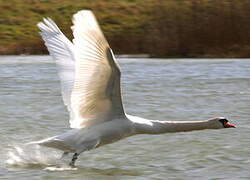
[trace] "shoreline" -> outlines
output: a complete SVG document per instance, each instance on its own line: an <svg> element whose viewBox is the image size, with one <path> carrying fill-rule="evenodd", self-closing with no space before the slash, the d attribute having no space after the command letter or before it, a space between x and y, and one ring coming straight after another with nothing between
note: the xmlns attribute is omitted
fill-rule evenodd
<svg viewBox="0 0 250 180"><path fill-rule="evenodd" d="M121 59L127 59L131 58L142 59L188 59L186 60L191 59L227 59L249 59L250 57L228 56L217 56L213 55L201 56L181 56L175 55L163 56L159 56L147 54L115 54L115 57ZM48 54L0 54L0 57L17 56L23 57L28 56L51 56Z"/></svg>

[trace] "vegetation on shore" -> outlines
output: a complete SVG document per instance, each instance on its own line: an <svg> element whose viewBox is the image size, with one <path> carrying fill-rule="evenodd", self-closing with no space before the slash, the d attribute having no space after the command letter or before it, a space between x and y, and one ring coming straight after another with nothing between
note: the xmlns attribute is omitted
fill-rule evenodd
<svg viewBox="0 0 250 180"><path fill-rule="evenodd" d="M72 1L66 0L2 0L0 4L0 54L45 54L47 51L39 34L36 25L44 17L51 17L68 37L72 40L71 30L70 28L72 15L79 10L85 9L89 9L93 10L111 46L116 54L149 54L155 57L239 57L250 57L250 0L119 0L109 0L105 1L97 0L76 0Z"/></svg>

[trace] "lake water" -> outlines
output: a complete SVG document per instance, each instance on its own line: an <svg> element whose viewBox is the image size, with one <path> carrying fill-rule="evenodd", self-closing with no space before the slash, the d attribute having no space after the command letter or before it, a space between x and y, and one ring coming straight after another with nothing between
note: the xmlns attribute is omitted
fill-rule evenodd
<svg viewBox="0 0 250 180"><path fill-rule="evenodd" d="M126 113L151 119L168 120L203 120L217 116L225 116L237 125L236 129L207 130L182 133L155 135L140 135L128 138L113 144L81 154L76 169L58 168L47 168L56 166L65 167L71 157L60 160L61 152L56 150L36 146L27 148L22 144L32 141L41 139L61 133L68 129L68 114L63 104L60 93L60 86L55 65L49 56L1 56L0 62L0 179L36 180L41 179L107 180L140 180L144 179L179 180L185 179L189 180L250 179L250 59L244 59L163 59L118 59L122 73L122 88Z"/></svg>

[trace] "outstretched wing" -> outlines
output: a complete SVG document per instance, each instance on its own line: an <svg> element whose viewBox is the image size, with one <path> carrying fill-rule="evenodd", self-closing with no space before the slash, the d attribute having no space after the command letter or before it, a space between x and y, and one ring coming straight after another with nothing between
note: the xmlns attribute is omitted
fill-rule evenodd
<svg viewBox="0 0 250 180"><path fill-rule="evenodd" d="M84 10L75 14L73 18L73 36L74 34L73 44L69 43L62 34L58 28L51 20L47 20L38 27L43 31L41 33L45 41L50 53L56 60L59 65L59 72L63 72L60 74L70 74L70 78L64 75L60 76L62 84L62 91L64 101L70 112L70 124L72 128L80 128L87 127L91 125L119 118L124 116L124 112L121 98L120 83L120 71L113 54L92 12ZM67 59L67 63L65 63L66 59L71 54L71 58ZM51 32L54 36L47 37ZM71 62L75 63L72 69ZM59 64L67 65L66 67ZM53 31L57 30L57 34Z"/></svg>
<svg viewBox="0 0 250 180"><path fill-rule="evenodd" d="M76 67L74 88L73 89L71 97L71 105L75 118L71 119L71 125L74 127L82 127L101 122L102 121L107 121L112 120L112 118L118 117L124 115L120 90L120 70L116 63L112 52L94 16L91 11L81 11L73 16L73 27L72 27L74 38L73 43L77 51Z"/></svg>
<svg viewBox="0 0 250 180"><path fill-rule="evenodd" d="M43 39L44 40L50 54L57 64L59 77L60 77L62 93L63 100L69 111L70 111L71 105L71 96L74 83L75 71L75 57L74 46L70 40L64 35L53 21L49 18L45 19L44 17L43 22L38 23L38 27L41 31L40 33Z"/></svg>

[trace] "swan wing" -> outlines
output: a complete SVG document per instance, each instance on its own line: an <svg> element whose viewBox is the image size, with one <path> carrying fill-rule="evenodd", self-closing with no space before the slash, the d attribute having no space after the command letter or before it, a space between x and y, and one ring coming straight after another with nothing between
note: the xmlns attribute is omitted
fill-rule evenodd
<svg viewBox="0 0 250 180"><path fill-rule="evenodd" d="M71 117L70 123L72 128L83 128L95 124L115 119L120 117L125 116L122 103L120 87L120 70L111 49L100 28L92 12L87 10L77 12L73 17L73 24L72 28L74 37L73 43L76 50L75 73L75 77L74 84L71 96L71 106L73 118Z"/></svg>
<svg viewBox="0 0 250 180"><path fill-rule="evenodd" d="M40 33L43 39L44 40L50 54L57 64L59 77L61 82L61 87L63 100L69 111L71 111L71 95L74 83L75 71L75 57L74 46L70 40L63 34L55 23L49 18L45 18L44 17L43 22L38 23L37 25L41 32Z"/></svg>
<svg viewBox="0 0 250 180"><path fill-rule="evenodd" d="M111 120L125 116L121 99L120 82L120 70L112 51L109 46L92 12L85 10L79 12L74 15L72 28L74 37L73 42L69 41L52 20L48 18L39 23L38 26L41 31L40 33L51 55L57 64L59 75L61 82L63 100L70 113L70 128L83 128L95 124Z"/></svg>

